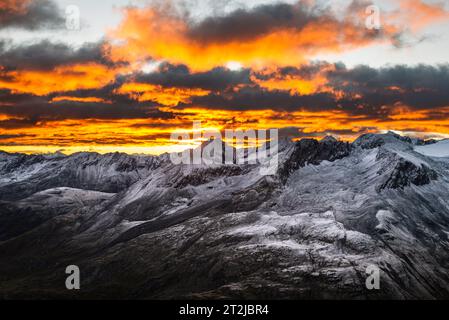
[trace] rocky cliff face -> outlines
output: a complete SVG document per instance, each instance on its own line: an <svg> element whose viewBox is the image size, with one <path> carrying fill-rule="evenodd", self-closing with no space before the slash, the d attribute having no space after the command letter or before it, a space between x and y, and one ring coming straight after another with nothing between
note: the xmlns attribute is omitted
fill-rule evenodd
<svg viewBox="0 0 449 320"><path fill-rule="evenodd" d="M285 144L279 150L279 172L272 176L260 176L258 165L173 165L166 157L150 157L113 154L103 156L86 153L69 156L32 156L0 154L0 189L2 193L0 205L0 297L5 298L272 298L390 299L449 298L449 159L432 157L416 152L426 144L390 134L363 136L351 144L328 138L322 141L308 140ZM65 267L71 264L80 266L82 291L74 292L65 289ZM368 291L365 286L366 269L370 264L380 267L381 290ZM440 144L434 142L432 151Z"/></svg>
<svg viewBox="0 0 449 320"><path fill-rule="evenodd" d="M437 173L423 164L419 167L411 162L400 158L395 166L392 173L388 178L379 188L379 190L388 189L386 188L393 189L403 188L411 185L412 184L418 186L427 185L433 180L437 180Z"/></svg>
<svg viewBox="0 0 449 320"><path fill-rule="evenodd" d="M345 157L349 155L351 150L351 147L349 143L341 142L332 137L328 137L319 142L319 141L312 139L303 139L297 142L291 149L289 156L285 160L279 172L281 179L286 180L291 173L306 165L319 165L321 162L326 160L331 162Z"/></svg>

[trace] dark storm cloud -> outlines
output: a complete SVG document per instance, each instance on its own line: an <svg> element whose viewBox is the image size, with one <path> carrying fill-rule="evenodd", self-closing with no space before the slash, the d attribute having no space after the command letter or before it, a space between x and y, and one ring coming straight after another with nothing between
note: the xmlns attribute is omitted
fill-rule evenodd
<svg viewBox="0 0 449 320"><path fill-rule="evenodd" d="M12 118L13 119L1 120L0 121L0 128L3 129L18 129L32 127L36 125L38 121L37 119L30 118L26 118L22 119Z"/></svg>
<svg viewBox="0 0 449 320"><path fill-rule="evenodd" d="M19 1L3 0L0 6L0 29L9 28L18 28L30 30L49 28L50 29L64 26L65 20L62 12L55 2L48 0Z"/></svg>
<svg viewBox="0 0 449 320"><path fill-rule="evenodd" d="M200 23L192 26L189 32L190 38L203 42L225 42L239 40L239 41L246 40L269 33L273 31L287 28L298 29L304 28L310 21L318 19L318 16L314 16L306 7L299 4L293 5L280 3L278 4L258 6L252 10L239 9L226 16L216 16L207 18Z"/></svg>
<svg viewBox="0 0 449 320"><path fill-rule="evenodd" d="M35 135L25 134L17 134L7 135L9 134L3 135L4 134L0 135L0 140L5 140L18 138L31 137L35 137Z"/></svg>
<svg viewBox="0 0 449 320"><path fill-rule="evenodd" d="M300 77L301 79L310 80L314 78L318 73L322 71L326 68L334 66L334 65L324 62L314 62L314 63L302 65L298 67L289 66L283 67L277 69L272 72L262 72L264 73L256 72L252 74L259 80L269 80L278 77L286 77L290 76L295 77Z"/></svg>
<svg viewBox="0 0 449 320"><path fill-rule="evenodd" d="M159 85L166 87L199 88L207 90L224 90L231 86L242 84L250 84L250 69L244 69L240 71L232 71L226 68L218 67L208 71L192 73L186 65L173 65L166 63L161 65L157 72L146 74L139 74L135 80L142 83L149 83Z"/></svg>
<svg viewBox="0 0 449 320"><path fill-rule="evenodd" d="M66 120L71 119L79 120L88 119L110 120L129 119L139 119L143 118L154 119L170 119L174 117L173 113L160 111L154 103L141 103L129 100L121 100L119 102L109 103L79 102L71 101L49 102L49 97L40 97L30 96L27 100L23 94L21 99L16 99L15 95L2 90L0 93L5 100L10 101L17 101L11 104L7 103L0 107L0 113L12 119L0 120L0 128L7 129L14 129L34 126L41 122ZM122 101L126 101L126 103L121 103Z"/></svg>
<svg viewBox="0 0 449 320"><path fill-rule="evenodd" d="M324 62L316 62L318 63L313 63L305 65L303 65L299 67L284 67L279 69L279 73L283 76L299 76L302 78L307 79L311 79L324 68L329 66L329 64Z"/></svg>
<svg viewBox="0 0 449 320"><path fill-rule="evenodd" d="M369 118L388 117L388 111L385 106L390 107L400 104L416 109L436 109L449 106L449 65L435 66L421 65L416 67L398 66L376 69L365 66L359 66L350 70L341 64L334 65L323 63L298 68L292 67L282 68L271 74L253 74L257 78L267 80L273 77L296 76L307 79L313 79L315 73L323 71L329 81L326 86L331 92L319 92L307 95L293 94L289 91L279 90L270 90L254 85L242 87L238 90L230 90L192 98L192 102L186 106L198 106L213 109L246 110L269 109L287 111L303 110L314 111L337 110L343 111L353 115L363 115ZM332 92L340 92L335 96ZM327 72L325 68L333 70Z"/></svg>
<svg viewBox="0 0 449 320"><path fill-rule="evenodd" d="M383 89L387 87L399 87L406 90L420 89L445 90L449 89L449 65L432 66L428 65L420 65L413 67L401 65L376 69L364 65L349 69L340 64L336 70L328 73L330 82L333 85L337 88L341 88L345 90L368 91Z"/></svg>
<svg viewBox="0 0 449 320"><path fill-rule="evenodd" d="M336 70L328 73L329 86L337 90L342 90L346 95L344 103L350 103L349 98L354 95L358 94L362 98L351 98L352 102L356 102L367 105L378 107L385 105L391 105L399 102L411 107L418 109L422 109L444 107L449 105L449 65L432 66L428 65L420 65L412 67L402 65L375 69L368 66L358 66L352 69L348 69L341 64Z"/></svg>
<svg viewBox="0 0 449 320"><path fill-rule="evenodd" d="M197 97L193 97L191 105L205 107L213 109L246 110L269 109L284 111L292 111L304 108L318 111L321 110L327 110L335 107L335 101L332 95L328 93L320 93L309 95L291 95L290 92L278 90L268 91L257 86L247 87L241 89L236 92L232 92L221 94L212 93L206 96Z"/></svg>
<svg viewBox="0 0 449 320"><path fill-rule="evenodd" d="M22 104L18 106L6 106L2 107L2 113L11 116L44 121L72 119L106 119L110 120L117 119L156 118L170 118L170 113L162 112L150 104L137 104L124 106L99 103L64 101L56 103L48 103L43 101L42 103L38 103Z"/></svg>
<svg viewBox="0 0 449 320"><path fill-rule="evenodd" d="M356 20L348 20L356 17L349 6L344 19L337 18L332 11L324 7L299 1L298 3L293 4L279 3L262 5L249 9L238 9L226 15L208 17L200 22L191 24L187 34L190 39L202 43L242 42L254 39L278 31L288 30L298 32L312 25L331 24L338 28L344 28L350 26L354 27L358 24ZM371 39L384 36L391 37L378 30L367 30L364 34L365 39Z"/></svg>
<svg viewBox="0 0 449 320"><path fill-rule="evenodd" d="M0 87L0 104L13 104L31 100L34 99L39 99L37 100L41 99L37 97L30 94L12 94L10 90L6 89L1 89ZM1 108L0 111L1 113Z"/></svg>
<svg viewBox="0 0 449 320"><path fill-rule="evenodd" d="M57 92L48 95L48 99L50 100L59 96L71 97L82 98L86 98L93 97L102 99L105 101L110 101L114 103L126 105L130 104L134 104L137 102L128 95L119 94L114 91L119 88L128 78L123 76L117 76L113 82L105 86L100 88L88 89L81 89L69 91Z"/></svg>
<svg viewBox="0 0 449 320"><path fill-rule="evenodd" d="M47 40L37 43L12 46L6 42L0 40L0 65L7 70L23 69L28 70L50 70L60 66L92 62L100 63L105 65L112 66L112 63L107 59L103 53L103 43L87 43L79 48L73 48L65 44L59 43L53 43Z"/></svg>

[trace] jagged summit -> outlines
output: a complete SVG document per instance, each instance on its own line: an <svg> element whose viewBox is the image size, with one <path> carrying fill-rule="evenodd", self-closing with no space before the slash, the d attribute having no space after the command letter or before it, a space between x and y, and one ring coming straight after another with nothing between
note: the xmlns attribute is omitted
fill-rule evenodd
<svg viewBox="0 0 449 320"><path fill-rule="evenodd" d="M389 131L388 133L382 134L378 134L370 133L362 135L353 142L354 146L363 148L364 149L371 149L379 147L387 143L410 143L413 141L408 137L404 137L397 134L393 132Z"/></svg>
<svg viewBox="0 0 449 320"><path fill-rule="evenodd" d="M323 138L320 142L325 143L336 143L338 140L334 137L330 135L327 135L327 136Z"/></svg>
<svg viewBox="0 0 449 320"><path fill-rule="evenodd" d="M317 165L326 160L329 161L334 161L345 157L349 155L351 151L351 147L349 143L338 141L335 138L331 137L318 141L314 139L303 139L296 142L292 150L281 165L279 172L281 179L285 182L289 175L296 170L307 165Z"/></svg>
<svg viewBox="0 0 449 320"><path fill-rule="evenodd" d="M353 142L353 145L361 147L365 149L369 149L378 147L387 143L397 144L398 143L402 143L410 145L415 145L420 146L433 144L438 142L438 140L432 139L425 140L417 138L413 138L406 136L402 136L392 131L390 131L384 134L379 134L371 133L362 135Z"/></svg>
<svg viewBox="0 0 449 320"><path fill-rule="evenodd" d="M402 142L420 146L433 144L443 140L430 139L426 140L415 138L411 138L406 136L402 136L392 131L383 134L375 133L361 134L352 144L355 146L360 146L365 148L374 147L372 148L388 143ZM104 157L118 155L128 156L128 154L120 152L113 152L102 155L96 152L87 151L83 151L67 155L62 152L58 151L54 153L46 154L34 154L30 155L18 153L10 153L0 150L0 155L5 156L20 156L31 157L36 156L51 157L73 157L79 155L86 155L93 154L100 157ZM222 144L223 148L235 148L221 139L211 139L204 141L202 141L200 145L196 147L202 150L213 143ZM291 137L280 137L278 143L278 149L282 150L294 144ZM332 135L327 135L318 142L325 142L334 143L340 141ZM145 155L132 155L130 156L148 157L152 157L154 156ZM315 140L317 139L303 138L296 141L307 140ZM265 148L269 149L269 142L267 142Z"/></svg>
<svg viewBox="0 0 449 320"><path fill-rule="evenodd" d="M208 140L201 142L201 144L194 149L188 150L190 159L190 163L195 163L194 158L196 156L200 157L201 163L209 163L205 161L211 162L216 165L219 164L224 164L228 162L236 163L236 149L221 139L216 139L212 138ZM225 157L228 155L228 159Z"/></svg>

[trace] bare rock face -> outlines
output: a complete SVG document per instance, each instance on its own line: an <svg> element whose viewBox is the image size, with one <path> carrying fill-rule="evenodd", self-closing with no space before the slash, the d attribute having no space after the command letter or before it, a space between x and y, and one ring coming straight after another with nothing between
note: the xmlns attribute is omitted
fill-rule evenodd
<svg viewBox="0 0 449 320"><path fill-rule="evenodd" d="M323 160L332 161L348 156L351 150L351 147L349 143L338 141L334 138L328 137L319 142L314 139L304 139L297 142L288 159L286 159L279 171L281 177L284 181L288 178L289 174L300 168L308 164L313 165L319 165Z"/></svg>
<svg viewBox="0 0 449 320"><path fill-rule="evenodd" d="M429 157L416 151L417 142L389 132L384 135L365 135L351 144L328 137L320 141L310 139L283 143L279 150L279 172L272 176L260 176L259 165L217 164L213 166L172 164L166 155L159 157L134 156L119 154L102 155L87 153L73 155L29 156L0 153L0 298L74 298L116 299L120 298L187 299L433 299L449 298L449 173L448 158ZM82 274L82 290L76 292L65 290L65 267L72 264L79 266ZM378 266L381 276L381 290L368 291L365 284L367 266Z"/></svg>
<svg viewBox="0 0 449 320"><path fill-rule="evenodd" d="M179 188L185 187L189 185L194 186L202 185L212 181L218 177L233 176L241 175L245 169L240 166L236 165L227 165L225 166L221 166L205 168L199 168L194 170L190 173L182 178L174 184L174 187Z"/></svg>
<svg viewBox="0 0 449 320"><path fill-rule="evenodd" d="M401 158L394 168L393 172L383 184L379 187L379 191L387 188L396 189L402 189L412 184L418 186L429 184L432 180L436 180L438 176L436 172L423 164L419 167L412 163Z"/></svg>

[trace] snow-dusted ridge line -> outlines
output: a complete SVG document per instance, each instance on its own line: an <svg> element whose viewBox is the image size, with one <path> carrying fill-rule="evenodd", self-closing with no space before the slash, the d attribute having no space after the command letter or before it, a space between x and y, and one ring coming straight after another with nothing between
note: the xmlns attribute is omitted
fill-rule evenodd
<svg viewBox="0 0 449 320"><path fill-rule="evenodd" d="M430 157L417 151L417 146L425 143L390 133L382 135L363 135L351 144L328 137L323 140L283 141L279 149L279 172L272 176L260 176L258 165L174 165L165 157L139 157L122 154L101 155L85 153L48 159L40 156L0 155L0 273L2 277L0 296L70 298L71 293L64 289L59 275L64 275L64 266L76 262L81 266L85 285L80 298L203 298L370 299L449 298L449 165L446 159ZM363 277L369 264L381 269L381 290L367 292Z"/></svg>

